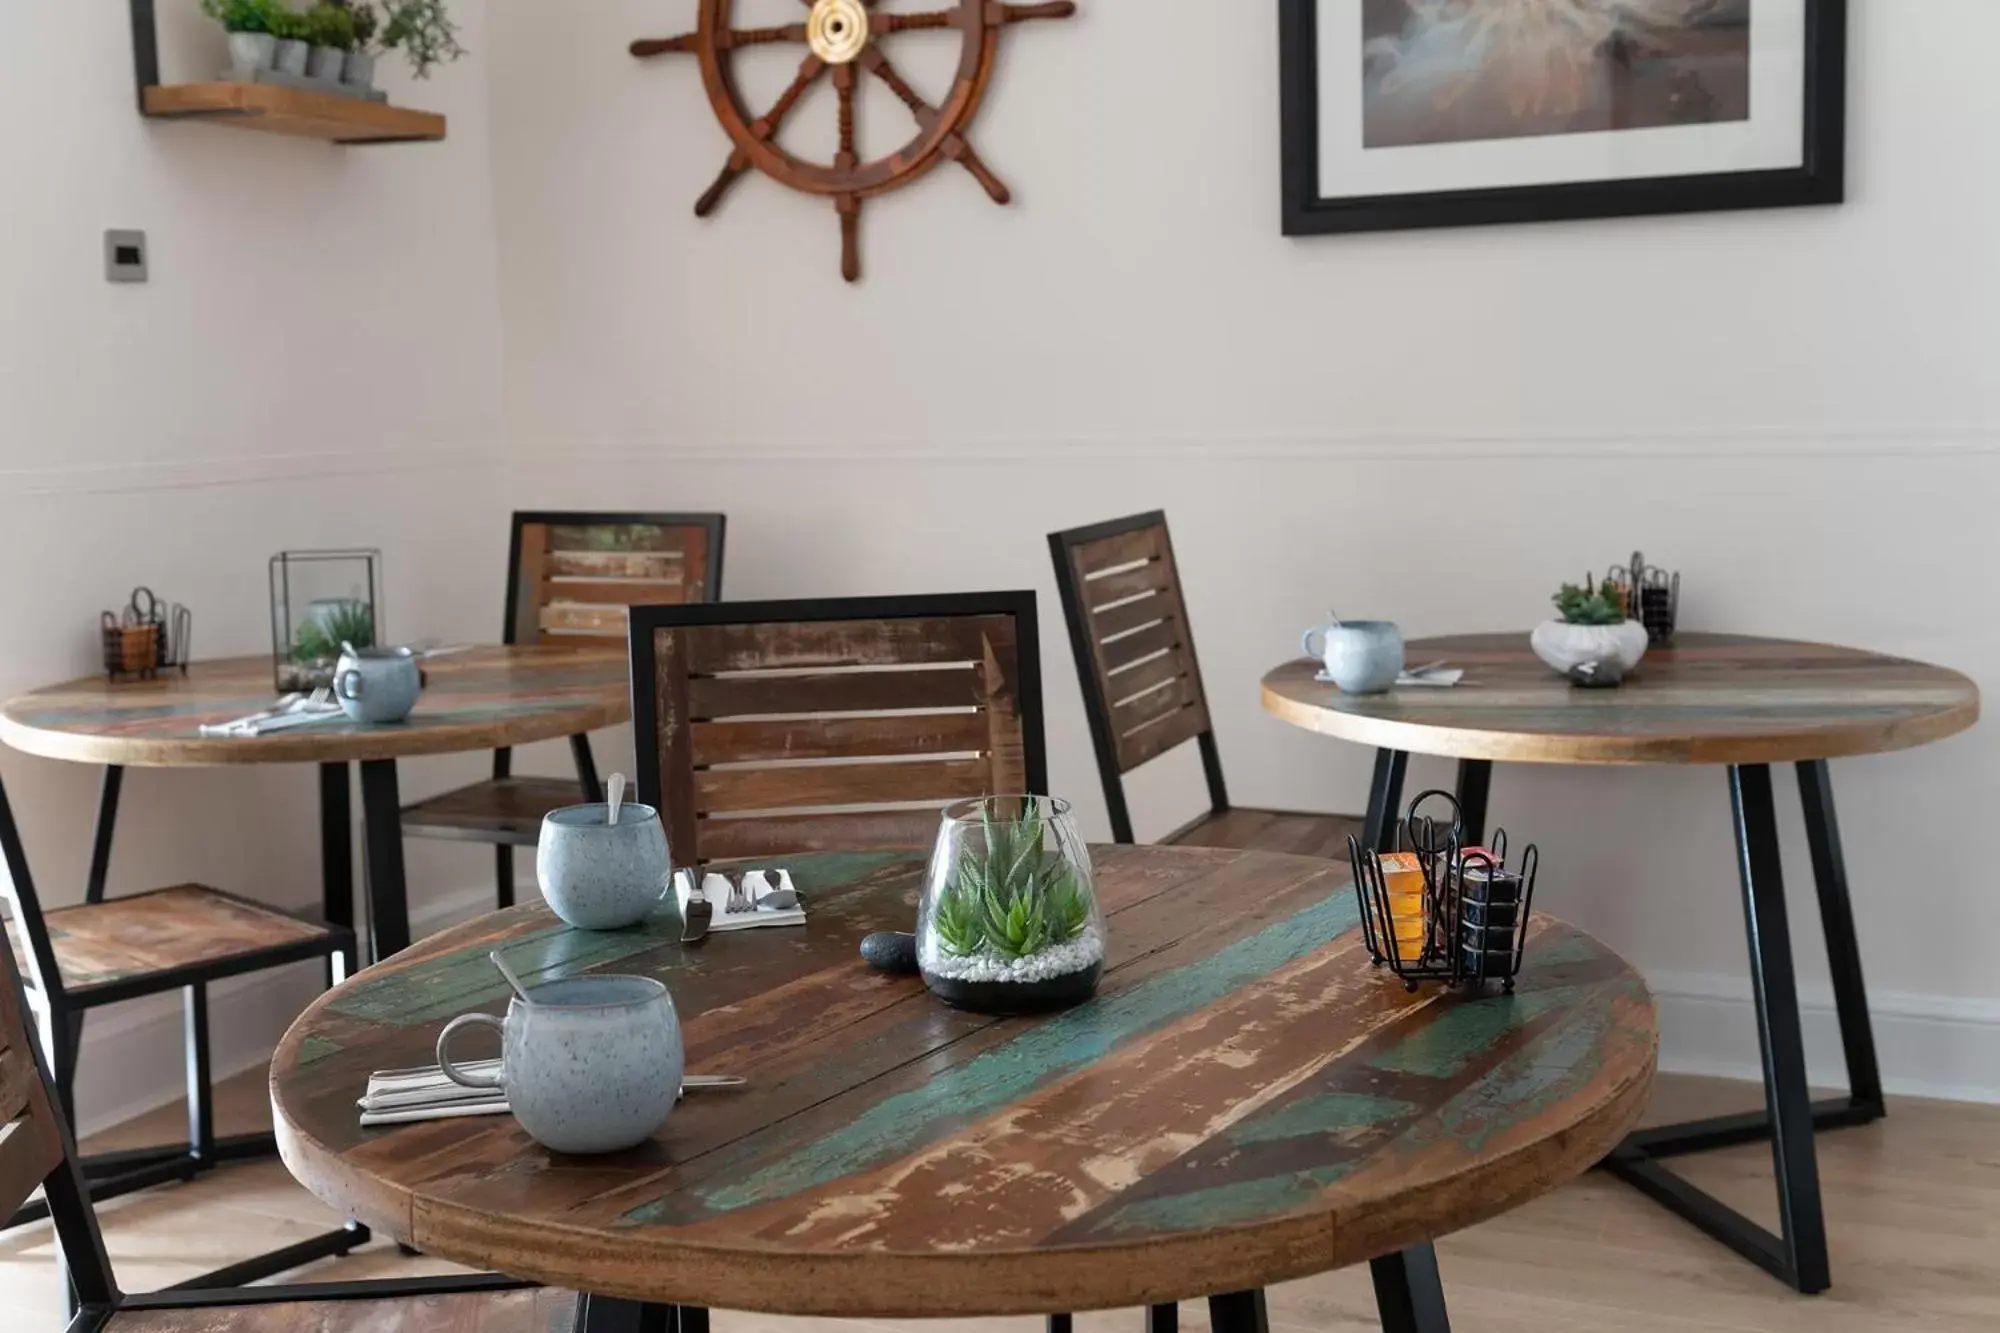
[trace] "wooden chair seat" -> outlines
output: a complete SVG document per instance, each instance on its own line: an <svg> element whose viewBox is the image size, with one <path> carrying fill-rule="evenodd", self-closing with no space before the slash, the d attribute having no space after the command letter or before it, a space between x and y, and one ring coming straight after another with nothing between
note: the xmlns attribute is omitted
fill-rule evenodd
<svg viewBox="0 0 2000 1333"><path fill-rule="evenodd" d="M45 912L45 918L64 989L73 1001L84 1001L115 986L124 991L145 977L174 973L174 980L162 989L272 965L286 955L302 959L321 957L346 946L346 933L205 887L191 884Z"/></svg>
<svg viewBox="0 0 2000 1333"><path fill-rule="evenodd" d="M1172 845L1286 853L1344 861L1348 858L1348 836L1361 837L1365 821L1361 816L1291 812L1235 807L1220 811L1212 811L1162 840Z"/></svg>
<svg viewBox="0 0 2000 1333"><path fill-rule="evenodd" d="M497 1292L471 1292L385 1299L327 1300L175 1310L131 1310L116 1312L103 1327L108 1333L571 1333L577 1301L574 1294L542 1288Z"/></svg>
<svg viewBox="0 0 2000 1333"><path fill-rule="evenodd" d="M501 777L470 785L403 808L402 825L407 836L446 839L513 846L535 846L544 816L551 811L585 801L582 784L575 778Z"/></svg>

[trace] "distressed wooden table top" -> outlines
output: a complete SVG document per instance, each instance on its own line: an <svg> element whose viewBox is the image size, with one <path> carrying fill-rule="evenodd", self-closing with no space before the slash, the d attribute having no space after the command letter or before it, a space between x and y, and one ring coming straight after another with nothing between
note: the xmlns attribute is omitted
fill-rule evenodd
<svg viewBox="0 0 2000 1333"><path fill-rule="evenodd" d="M1442 637L1410 642L1405 657L1413 666L1441 659L1467 670L1466 681L1453 689L1405 688L1374 696L1347 695L1315 678L1321 664L1303 658L1275 668L1261 683L1265 709L1293 725L1369 746L1432 755L1514 762L1765 764L1834 758L1911 748L1966 730L1979 719L1978 686L1958 672L1905 659L1829 645L1722 634L1680 633L1672 648L1653 648L1620 688L1577 689L1533 656L1526 632Z"/></svg>
<svg viewBox="0 0 2000 1333"><path fill-rule="evenodd" d="M77 762L160 767L264 763L360 761L509 747L622 724L629 719L629 676L623 645L608 647L481 647L425 660L428 685L411 717L404 723L371 725L332 721L253 738L203 737L199 726L239 718L270 707L277 696L268 655L195 663L185 677L175 673L150 681L113 683L98 674L17 697L0 708L0 740L27 753Z"/></svg>
<svg viewBox="0 0 2000 1333"><path fill-rule="evenodd" d="M1095 848L1110 962L1096 1000L1052 1017L998 1020L944 1008L914 980L869 972L855 954L863 934L911 922L922 861L907 854L823 854L790 863L812 906L808 926L715 936L694 950L647 926L602 935L566 929L542 908L513 908L427 940L324 995L292 1027L273 1058L272 1093L280 1150L294 1175L325 1202L437 1257L606 1295L803 1315L917 1317L1117 1307L1252 1287L1339 1267L1463 1227L1552 1189L1592 1166L1638 1118L1652 1080L1657 1042L1654 1004L1637 974L1599 942L1556 920L1539 922L1517 995L1408 992L1367 963L1345 867L1317 859L1207 849ZM496 946L527 979L591 971L653 974L671 987L684 1022L691 1071L747 1075L746 1090L691 1094L649 1144L621 1156L565 1159L538 1148L505 1116L360 1130L355 1105L370 1070L428 1064L438 1030L459 1011L503 1012L503 987L485 955Z"/></svg>

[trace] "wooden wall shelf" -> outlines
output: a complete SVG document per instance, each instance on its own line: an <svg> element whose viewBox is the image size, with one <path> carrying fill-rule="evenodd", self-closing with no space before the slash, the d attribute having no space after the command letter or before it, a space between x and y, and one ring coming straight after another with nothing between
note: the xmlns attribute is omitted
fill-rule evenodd
<svg viewBox="0 0 2000 1333"><path fill-rule="evenodd" d="M314 138L347 144L437 141L446 138L447 121L443 115L329 94L265 84L217 82L143 87L143 110L150 117L212 119L219 123L262 132Z"/></svg>

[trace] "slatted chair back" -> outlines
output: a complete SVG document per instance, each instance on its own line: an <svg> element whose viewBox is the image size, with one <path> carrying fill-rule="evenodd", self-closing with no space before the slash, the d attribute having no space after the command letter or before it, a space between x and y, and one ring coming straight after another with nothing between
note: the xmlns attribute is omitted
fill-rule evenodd
<svg viewBox="0 0 2000 1333"><path fill-rule="evenodd" d="M34 1040L27 1024L17 974L10 954L0 989L0 1217L10 1216L64 1160L63 1144L50 1097L37 1063Z"/></svg>
<svg viewBox="0 0 2000 1333"><path fill-rule="evenodd" d="M725 524L722 514L665 514L516 512L513 518L505 641L511 644L580 644L626 637L627 608L642 604L708 603L719 595Z"/></svg>
<svg viewBox="0 0 2000 1333"><path fill-rule="evenodd" d="M25 989L12 949L0 949L0 1219L11 1216L39 1188L44 1188L65 1268L82 1302L101 1306L115 1298L115 1285L97 1221L86 1194L72 1138L29 1023ZM32 885L16 838L9 836L6 852L15 892L32 898Z"/></svg>
<svg viewBox="0 0 2000 1333"><path fill-rule="evenodd" d="M1047 789L1035 596L1033 592L633 608L631 640L639 798L662 808L677 864L822 851L927 848L935 838L939 807L958 798Z"/></svg>
<svg viewBox="0 0 2000 1333"><path fill-rule="evenodd" d="M1134 840L1121 779L1125 773L1192 739L1199 742L1213 806L1219 812L1229 804L1165 515L1156 511L1050 535L1049 544L1116 841Z"/></svg>

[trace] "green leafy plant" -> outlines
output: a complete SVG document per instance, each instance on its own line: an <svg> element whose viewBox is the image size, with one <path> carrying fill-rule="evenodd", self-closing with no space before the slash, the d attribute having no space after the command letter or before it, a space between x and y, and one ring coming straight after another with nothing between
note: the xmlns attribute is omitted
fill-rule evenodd
<svg viewBox="0 0 2000 1333"><path fill-rule="evenodd" d="M308 34L306 38L314 47L330 47L345 51L354 49L356 40L354 14L347 6L331 3L321 3L306 11L304 19Z"/></svg>
<svg viewBox="0 0 2000 1333"><path fill-rule="evenodd" d="M437 65L455 61L467 53L459 42L457 28L450 18L445 0L386 0L386 21L381 42L385 49L400 50L409 63L416 78L424 80Z"/></svg>
<svg viewBox="0 0 2000 1333"><path fill-rule="evenodd" d="M1016 821L998 821L982 810L983 849L970 847L963 851L950 882L939 892L933 911L933 925L942 948L962 957L986 948L1006 959L1019 959L1073 939L1084 931L1090 917L1090 899L1067 860L1045 848L1046 824L1036 809Z"/></svg>
<svg viewBox="0 0 2000 1333"><path fill-rule="evenodd" d="M1611 625L1620 623L1628 618L1625 597L1617 585L1608 580L1595 590L1588 579L1582 585L1564 584L1551 600L1565 623L1580 625Z"/></svg>
<svg viewBox="0 0 2000 1333"><path fill-rule="evenodd" d="M297 627L293 641L293 659L303 663L328 661L338 657L344 642L360 649L374 646L374 626L372 610L366 603L356 601L345 603L316 618L308 618Z"/></svg>
<svg viewBox="0 0 2000 1333"><path fill-rule="evenodd" d="M286 12L281 0L202 0L202 12L219 23L229 32L269 33L274 16Z"/></svg>
<svg viewBox="0 0 2000 1333"><path fill-rule="evenodd" d="M291 40L310 41L313 34L312 26L306 14L289 9L281 3L274 3L267 21L267 31L280 40Z"/></svg>
<svg viewBox="0 0 2000 1333"><path fill-rule="evenodd" d="M354 43L350 50L373 51L375 39L380 29L380 17L373 5L365 0L356 0L346 6L350 11L354 34Z"/></svg>

